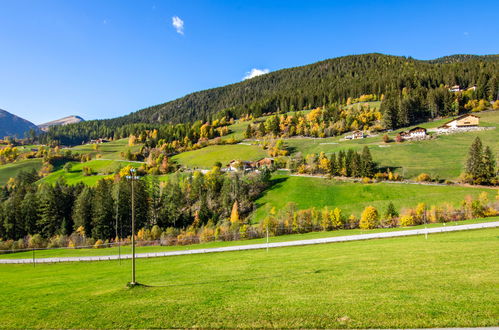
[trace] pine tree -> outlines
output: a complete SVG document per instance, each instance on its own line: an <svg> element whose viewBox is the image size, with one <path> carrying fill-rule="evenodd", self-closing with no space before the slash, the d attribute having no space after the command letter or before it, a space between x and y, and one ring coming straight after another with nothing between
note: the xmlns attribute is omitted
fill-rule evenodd
<svg viewBox="0 0 499 330"><path fill-rule="evenodd" d="M486 146L483 156L483 161L484 165L483 166L485 183L486 183L490 184L496 176L496 164L495 157L493 153L491 148L488 146Z"/></svg>
<svg viewBox="0 0 499 330"><path fill-rule="evenodd" d="M364 177L368 177L370 178L374 176L376 168L376 166L372 158L369 148L366 145L363 149L361 158L362 164L362 176Z"/></svg>
<svg viewBox="0 0 499 330"><path fill-rule="evenodd" d="M476 183L481 183L483 176L485 172L485 168L483 160L483 148L482 143L479 137L476 137L468 152L468 157L466 165L466 173L470 175Z"/></svg>
<svg viewBox="0 0 499 330"><path fill-rule="evenodd" d="M398 216L399 215L395 208L394 204L390 201L387 207L385 214L385 219L391 219Z"/></svg>
<svg viewBox="0 0 499 330"><path fill-rule="evenodd" d="M246 129L244 137L247 139L251 138L252 136L252 131L251 124L248 124Z"/></svg>
<svg viewBox="0 0 499 330"><path fill-rule="evenodd" d="M92 189L88 187L85 187L76 199L73 213L74 227L75 230L81 226L87 236L91 236L92 232L92 206L93 202Z"/></svg>

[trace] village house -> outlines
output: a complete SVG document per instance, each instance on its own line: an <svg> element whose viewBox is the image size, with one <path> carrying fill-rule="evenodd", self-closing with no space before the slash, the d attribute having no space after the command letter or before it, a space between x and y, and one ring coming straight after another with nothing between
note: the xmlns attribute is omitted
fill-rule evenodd
<svg viewBox="0 0 499 330"><path fill-rule="evenodd" d="M351 135L345 136L345 139L361 139L365 137L364 132L359 130L353 131Z"/></svg>
<svg viewBox="0 0 499 330"><path fill-rule="evenodd" d="M241 170L246 172L247 171L255 171L261 168L265 167L269 168L274 165L274 159L270 158L264 158L257 161L248 161L232 160L226 167L226 171L233 172Z"/></svg>
<svg viewBox="0 0 499 330"><path fill-rule="evenodd" d="M442 125L443 126L438 127L438 131L442 132L446 132L454 130L467 130L477 128L479 125L480 117L470 114L465 114L447 122Z"/></svg>
<svg viewBox="0 0 499 330"><path fill-rule="evenodd" d="M416 127L406 132L401 132L400 135L402 139L407 140L411 140L424 139L428 137L427 130L424 128L420 127Z"/></svg>
<svg viewBox="0 0 499 330"><path fill-rule="evenodd" d="M455 85L449 88L450 93L451 92L457 92L461 91L460 86L461 85Z"/></svg>

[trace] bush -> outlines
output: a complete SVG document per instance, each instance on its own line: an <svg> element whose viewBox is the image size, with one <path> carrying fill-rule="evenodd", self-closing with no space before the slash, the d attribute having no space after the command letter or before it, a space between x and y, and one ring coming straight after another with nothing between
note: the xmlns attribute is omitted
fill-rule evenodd
<svg viewBox="0 0 499 330"><path fill-rule="evenodd" d="M34 235L29 237L29 241L28 246L31 248L40 248L44 247L45 243L44 239L43 238L40 234L36 234Z"/></svg>
<svg viewBox="0 0 499 330"><path fill-rule="evenodd" d="M419 182L430 182L431 180L431 178L429 174L425 173L422 173L415 179Z"/></svg>
<svg viewBox="0 0 499 330"><path fill-rule="evenodd" d="M104 248L105 246L104 247L104 242L100 239L98 240L97 240L93 246L95 248Z"/></svg>
<svg viewBox="0 0 499 330"><path fill-rule="evenodd" d="M376 208L372 206L367 206L364 210L361 215L361 218L359 224L360 229L371 229L375 228L379 226L379 216L378 212Z"/></svg>
<svg viewBox="0 0 499 330"><path fill-rule="evenodd" d="M389 134L384 134L382 138L384 143L388 143L392 141L391 140L389 136L387 135Z"/></svg>
<svg viewBox="0 0 499 330"><path fill-rule="evenodd" d="M415 219L413 215L411 214L406 214L402 216L401 216L399 220L400 226L405 227L410 226L414 226L415 224Z"/></svg>

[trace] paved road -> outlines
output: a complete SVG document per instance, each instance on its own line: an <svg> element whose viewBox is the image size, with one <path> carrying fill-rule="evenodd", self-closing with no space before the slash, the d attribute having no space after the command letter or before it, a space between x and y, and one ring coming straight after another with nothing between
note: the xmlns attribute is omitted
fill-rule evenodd
<svg viewBox="0 0 499 330"><path fill-rule="evenodd" d="M408 236L448 232L499 227L499 221L483 223L423 229L386 232L334 237L284 242L269 243L234 246L216 248L198 249L151 253L140 253L136 254L136 258L145 258L162 257L197 254L249 250L284 247L331 243L384 238ZM118 260L118 255L112 255L110 256L102 256L47 258L42 258L36 259L35 263L79 262L80 261L97 261ZM33 259L0 259L0 264L9 264L32 263ZM121 259L131 259L132 254L121 255Z"/></svg>

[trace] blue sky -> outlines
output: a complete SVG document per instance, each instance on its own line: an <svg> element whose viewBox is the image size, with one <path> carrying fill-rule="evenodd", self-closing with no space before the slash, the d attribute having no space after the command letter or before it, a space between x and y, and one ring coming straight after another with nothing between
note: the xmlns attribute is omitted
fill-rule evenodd
<svg viewBox="0 0 499 330"><path fill-rule="evenodd" d="M90 0L50 1L0 0L0 108L32 121L37 124L73 114L89 119L113 118L196 91L241 81L253 69L274 71L283 68L302 65L337 56L374 52L428 59L457 53L488 54L499 53L499 25L497 21L497 3L493 1L310 1L135 1Z"/></svg>

